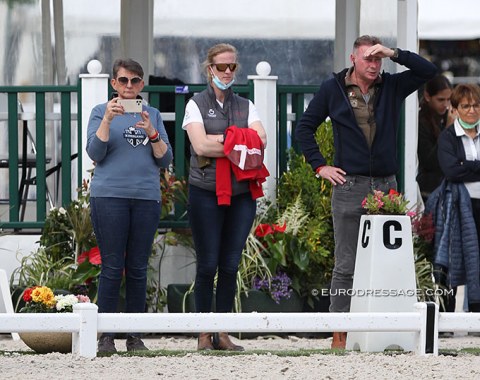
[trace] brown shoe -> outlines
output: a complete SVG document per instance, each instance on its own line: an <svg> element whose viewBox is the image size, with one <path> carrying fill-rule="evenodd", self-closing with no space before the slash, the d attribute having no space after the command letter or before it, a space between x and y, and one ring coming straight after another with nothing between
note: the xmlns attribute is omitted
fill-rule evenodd
<svg viewBox="0 0 480 380"><path fill-rule="evenodd" d="M331 346L331 349L345 349L346 345L347 332L334 332L333 334L333 338Z"/></svg>
<svg viewBox="0 0 480 380"><path fill-rule="evenodd" d="M228 335L228 333L214 333L213 336L213 347L217 350L238 351L244 351L244 347L237 345L234 344L230 339Z"/></svg>
<svg viewBox="0 0 480 380"><path fill-rule="evenodd" d="M213 350L214 348L212 342L212 333L200 333L198 336L198 343L197 350Z"/></svg>

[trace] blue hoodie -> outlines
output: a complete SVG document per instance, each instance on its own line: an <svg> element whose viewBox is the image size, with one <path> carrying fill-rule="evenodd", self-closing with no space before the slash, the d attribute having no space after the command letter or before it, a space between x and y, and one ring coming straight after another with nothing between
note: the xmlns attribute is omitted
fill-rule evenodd
<svg viewBox="0 0 480 380"><path fill-rule="evenodd" d="M314 137L316 129L330 116L333 128L335 153L334 165L342 169L349 175L359 175L375 177L382 177L396 174L398 170L396 140L400 113L404 99L435 75L437 71L436 66L418 55L409 51L398 50L398 58L391 59L399 64L406 66L409 70L394 74L382 72L375 99L374 109L376 125L376 131L374 140L370 149L363 133L357 122L352 108L346 94L345 77L348 69L345 69L323 82L300 120L295 133L303 153L314 170L327 163L320 151Z"/></svg>
<svg viewBox="0 0 480 380"><path fill-rule="evenodd" d="M151 144L147 139L147 144L142 144L147 137L144 130L133 127L142 117L138 114L128 114L114 117L110 125L110 133L108 142L103 142L96 136L96 132L99 127L106 110L106 103L95 106L92 111L88 125L86 150L89 156L95 163L94 174L90 189L92 197L103 197L126 198L161 201L159 167L168 167L172 160L173 154L159 111L152 107L143 105L143 110L148 111L151 123L159 133L162 140L167 144L168 150L162 158L155 158Z"/></svg>

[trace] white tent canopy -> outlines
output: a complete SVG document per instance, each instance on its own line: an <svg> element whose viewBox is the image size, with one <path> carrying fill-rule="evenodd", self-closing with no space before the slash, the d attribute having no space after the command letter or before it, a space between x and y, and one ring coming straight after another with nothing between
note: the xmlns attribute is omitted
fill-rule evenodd
<svg viewBox="0 0 480 380"><path fill-rule="evenodd" d="M212 7L211 2L194 0L155 0L154 5L154 30L156 35L174 36L196 35L199 31L202 36L213 37L217 36L228 37L232 35L242 38L253 38L261 36L267 38L334 38L335 12L335 0L303 0L299 2L272 0L245 0L231 3L220 12ZM441 40L458 40L480 38L480 2L473 0L418 0L418 39ZM116 0L81 0L64 0L65 19L68 26L77 25L85 32L85 22L107 33L118 29L120 18L120 2ZM382 2L366 2L363 6L374 6L385 17L385 9L382 9ZM384 17L376 21L381 22Z"/></svg>
<svg viewBox="0 0 480 380"><path fill-rule="evenodd" d="M464 40L480 38L480 2L475 0L418 0L418 7L419 20L418 25L418 35L419 39L430 40Z"/></svg>

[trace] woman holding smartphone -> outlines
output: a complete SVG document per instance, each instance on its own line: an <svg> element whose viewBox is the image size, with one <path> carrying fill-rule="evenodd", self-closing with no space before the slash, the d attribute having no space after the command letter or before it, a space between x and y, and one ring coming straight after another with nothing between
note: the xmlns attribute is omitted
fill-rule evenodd
<svg viewBox="0 0 480 380"><path fill-rule="evenodd" d="M125 275L126 291L125 313L145 313L146 294L147 267L154 236L159 222L161 210L161 198L159 169L170 164L173 157L172 151L159 110L143 104L139 113L125 112L125 107L121 104L123 100L135 100L144 87L143 70L139 63L131 59L119 59L114 62L111 84L118 95L106 103L97 105L92 111L88 126L86 151L95 164L94 174L92 179L90 199L92 223L102 259L97 302L100 313L113 313L118 311L119 294L123 276ZM111 353L116 352L113 333L103 333L98 344L98 353ZM127 335L126 346L128 351L147 350L138 333Z"/></svg>

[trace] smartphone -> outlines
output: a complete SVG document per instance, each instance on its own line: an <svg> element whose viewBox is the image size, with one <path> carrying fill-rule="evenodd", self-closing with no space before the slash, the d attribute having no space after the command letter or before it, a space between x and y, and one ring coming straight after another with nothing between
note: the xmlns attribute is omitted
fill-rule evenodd
<svg viewBox="0 0 480 380"><path fill-rule="evenodd" d="M142 99L118 99L117 103L122 105L124 109L125 112L130 113L141 113L142 111Z"/></svg>

